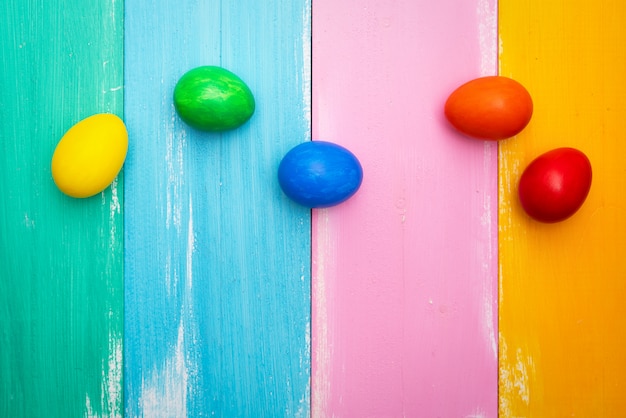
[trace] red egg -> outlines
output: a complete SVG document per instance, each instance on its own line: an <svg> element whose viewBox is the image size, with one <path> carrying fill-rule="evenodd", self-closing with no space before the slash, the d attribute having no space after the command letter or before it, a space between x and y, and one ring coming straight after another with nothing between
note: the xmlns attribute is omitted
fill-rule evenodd
<svg viewBox="0 0 626 418"><path fill-rule="evenodd" d="M542 154L530 163L521 176L518 189L520 201L522 206L529 216L541 222L552 223L562 221L568 218L578 211L586 199L590 190L592 179L592 169L590 161L585 154L575 148L558 148Z"/></svg>
<svg viewBox="0 0 626 418"><path fill-rule="evenodd" d="M446 118L459 131L473 138L489 140L499 140L509 138L516 135L524 129L530 121L533 110L533 104L530 94L518 81L502 76L488 76L472 80L462 85L452 92L446 102L444 110Z"/></svg>

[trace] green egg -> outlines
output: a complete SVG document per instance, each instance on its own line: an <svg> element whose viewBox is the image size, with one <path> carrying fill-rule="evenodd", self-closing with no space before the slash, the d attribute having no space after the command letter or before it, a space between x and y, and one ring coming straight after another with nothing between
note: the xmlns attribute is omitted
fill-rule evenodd
<svg viewBox="0 0 626 418"><path fill-rule="evenodd" d="M255 100L249 87L235 74L223 68L215 66L202 66L190 70L181 77L174 89L174 104L177 112L183 121L195 128L204 131L220 132L236 128L240 126L250 119L255 109Z"/></svg>

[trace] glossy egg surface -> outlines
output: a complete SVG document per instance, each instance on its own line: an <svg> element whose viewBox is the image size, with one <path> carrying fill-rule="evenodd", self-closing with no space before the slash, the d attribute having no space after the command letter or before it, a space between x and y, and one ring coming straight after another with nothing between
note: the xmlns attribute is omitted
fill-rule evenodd
<svg viewBox="0 0 626 418"><path fill-rule="evenodd" d="M284 157L279 165L278 174L279 183L285 194L297 203L310 208L322 208L336 205L346 200L356 193L362 183L363 171L360 163L354 154L344 147L333 143L322 141L310 141L298 145L290 150Z"/></svg>
<svg viewBox="0 0 626 418"><path fill-rule="evenodd" d="M444 112L447 119L457 130L466 135L474 138L488 140L501 140L515 136L525 128L531 119L533 108L532 98L524 86L512 79L501 76L488 76L472 80L462 85L450 94L445 104Z"/></svg>
<svg viewBox="0 0 626 418"><path fill-rule="evenodd" d="M530 217L542 222L551 223L562 221L570 217L580 209L586 199L590 190L592 181L592 169L590 161L584 153L576 149L567 147L554 149L539 156L530 163L524 171L520 179L518 191L521 205Z"/></svg>
<svg viewBox="0 0 626 418"><path fill-rule="evenodd" d="M184 74L177 83L174 90L174 104L177 112L183 121L198 130L218 132L237 128L251 118L255 109L255 100L250 89L243 80L233 73L223 68L215 66L202 66L193 69Z"/></svg>
<svg viewBox="0 0 626 418"><path fill-rule="evenodd" d="M108 187L119 173L124 163L128 147L128 134L124 123L118 116L104 113L91 116L78 122L67 131L56 146L52 159L51 166L52 176L55 183L62 192L72 197L81 198L89 197L99 193Z"/></svg>

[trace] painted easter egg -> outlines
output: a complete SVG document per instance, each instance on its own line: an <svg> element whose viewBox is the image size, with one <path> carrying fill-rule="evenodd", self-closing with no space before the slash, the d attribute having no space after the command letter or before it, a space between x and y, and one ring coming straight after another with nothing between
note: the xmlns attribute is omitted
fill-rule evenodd
<svg viewBox="0 0 626 418"><path fill-rule="evenodd" d="M96 114L80 121L70 128L63 136L57 145L53 154L51 165L52 175L54 182L63 193L76 198L85 198L98 194L111 184L120 171L124 163L128 146L128 134L124 123L118 116L111 114Z"/></svg>
<svg viewBox="0 0 626 418"><path fill-rule="evenodd" d="M462 85L452 92L445 103L444 113L449 122L460 132L473 138L489 140L501 140L515 136L525 128L530 121L533 111L533 104L531 96L524 86L512 79L501 76L488 76L472 80Z"/></svg>
<svg viewBox="0 0 626 418"><path fill-rule="evenodd" d="M564 220L573 215L583 204L587 197L590 190L592 179L592 169L590 161L585 154L575 148L558 148L542 154L530 163L524 171L520 179L518 192L521 204L530 217L542 222L552 223Z"/></svg>
<svg viewBox="0 0 626 418"><path fill-rule="evenodd" d="M193 69L183 75L175 86L174 93L174 106L181 119L191 126L199 130L216 132L229 130L239 127L251 118L255 109L255 101L251 91L244 81L233 73L223 68L215 66L202 66Z"/></svg>
<svg viewBox="0 0 626 418"><path fill-rule="evenodd" d="M278 170L278 178L281 188L288 197L301 205L312 208L322 208L336 205L346 200L355 194L361 185L363 174L361 164L354 154L344 147L333 143L322 141L309 141L298 145L293 148L283 157Z"/></svg>

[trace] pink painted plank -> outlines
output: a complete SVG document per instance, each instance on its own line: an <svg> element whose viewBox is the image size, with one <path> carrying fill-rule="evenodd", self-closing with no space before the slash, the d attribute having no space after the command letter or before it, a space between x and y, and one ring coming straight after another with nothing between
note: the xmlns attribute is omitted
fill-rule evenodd
<svg viewBox="0 0 626 418"><path fill-rule="evenodd" d="M317 417L497 417L497 145L463 138L449 128L441 112L447 95L464 80L497 72L497 0L340 0L316 0L313 7L313 139L333 141L349 148L359 157L364 168L363 188L350 200L334 208L313 211L313 327L312 416Z"/></svg>

